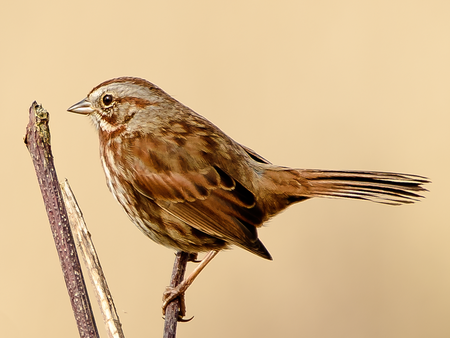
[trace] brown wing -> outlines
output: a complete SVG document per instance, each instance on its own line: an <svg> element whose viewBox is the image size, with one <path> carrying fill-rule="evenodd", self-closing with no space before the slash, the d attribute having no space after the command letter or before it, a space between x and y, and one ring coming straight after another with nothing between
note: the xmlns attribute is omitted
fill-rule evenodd
<svg viewBox="0 0 450 338"><path fill-rule="evenodd" d="M128 174L131 182L138 192L154 201L164 210L192 227L209 235L239 246L267 259L271 259L270 255L258 238L256 227L262 224L264 216L261 209L257 208L255 195L223 170L211 160L215 156L220 156L220 152L212 153L192 152L188 153L187 149L200 149L191 143L189 147L179 147L174 144L161 142L150 137L135 139L130 139L124 149L128 149L127 167L135 169ZM194 137L190 142L201 140Z"/></svg>

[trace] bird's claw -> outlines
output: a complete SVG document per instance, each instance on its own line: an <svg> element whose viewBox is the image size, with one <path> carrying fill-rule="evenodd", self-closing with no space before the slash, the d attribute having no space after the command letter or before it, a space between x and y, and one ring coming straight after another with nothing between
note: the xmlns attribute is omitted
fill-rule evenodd
<svg viewBox="0 0 450 338"><path fill-rule="evenodd" d="M191 321L194 317L193 315L191 318L187 319L185 319L179 315L178 314L177 322L187 322ZM165 316L163 316L162 319L165 320Z"/></svg>
<svg viewBox="0 0 450 338"><path fill-rule="evenodd" d="M186 312L185 296L184 291L180 290L180 287L172 287L168 286L163 294L163 304L162 306L163 318L165 318L166 311L167 307L171 302L177 298L179 298L179 311L177 321L180 322L187 322L191 321L194 317L192 317L188 319L184 319Z"/></svg>

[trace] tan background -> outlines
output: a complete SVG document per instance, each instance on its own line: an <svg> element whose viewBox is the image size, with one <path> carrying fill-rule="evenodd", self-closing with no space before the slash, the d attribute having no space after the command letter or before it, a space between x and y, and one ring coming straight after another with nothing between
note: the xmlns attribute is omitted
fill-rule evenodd
<svg viewBox="0 0 450 338"><path fill-rule="evenodd" d="M0 324L2 337L78 337L31 160L22 141L31 102L35 99L50 111L53 148L60 180L68 177L82 207L102 261L127 337L158 337L162 336L161 293L168 283L174 253L149 241L131 224L107 190L99 161L97 135L87 118L65 112L70 105L80 100L98 83L117 76L139 76L149 80L212 121L238 141L249 146L276 164L307 168L380 170L425 174L434 181L425 200L412 206L392 207L355 201L313 200L292 207L259 232L275 260L268 262L237 248L219 255L187 293L188 314L196 317L191 323L180 325L178 337L450 337L449 155L450 135L450 2L446 1L229 1L222 3L203 1L138 2L100 1L77 1L70 5L59 1L10 2L1 14L1 104L2 110L1 155L1 222L0 251L2 275L0 282ZM100 316L96 319L104 334Z"/></svg>

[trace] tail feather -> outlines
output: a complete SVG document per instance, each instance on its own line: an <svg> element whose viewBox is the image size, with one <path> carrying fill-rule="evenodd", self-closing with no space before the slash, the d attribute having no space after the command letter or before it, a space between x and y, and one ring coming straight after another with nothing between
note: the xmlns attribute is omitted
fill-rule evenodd
<svg viewBox="0 0 450 338"><path fill-rule="evenodd" d="M423 197L418 192L428 191L422 186L430 181L424 177L415 175L384 172L358 171L334 171L312 170L298 170L300 176L306 180L308 184L308 189L311 197L345 198L367 200L383 204L396 205L414 203Z"/></svg>

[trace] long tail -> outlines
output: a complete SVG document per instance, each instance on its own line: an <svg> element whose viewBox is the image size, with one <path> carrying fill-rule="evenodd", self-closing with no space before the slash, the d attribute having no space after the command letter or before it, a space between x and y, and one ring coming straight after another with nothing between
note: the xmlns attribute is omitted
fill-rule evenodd
<svg viewBox="0 0 450 338"><path fill-rule="evenodd" d="M306 183L307 189L310 197L345 198L367 200L384 204L397 205L417 202L422 197L419 192L428 191L422 186L430 181L424 177L415 175L385 172L359 171L335 171L313 170L296 170L304 180L299 181Z"/></svg>

